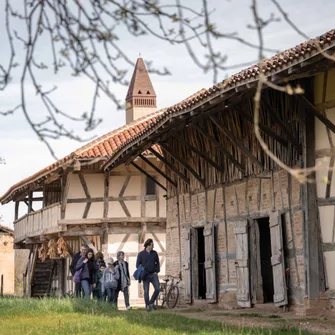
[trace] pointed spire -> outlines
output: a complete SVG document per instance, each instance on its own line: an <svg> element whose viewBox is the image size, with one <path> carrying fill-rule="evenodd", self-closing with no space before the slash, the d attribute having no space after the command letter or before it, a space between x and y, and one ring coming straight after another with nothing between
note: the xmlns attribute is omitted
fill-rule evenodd
<svg viewBox="0 0 335 335"><path fill-rule="evenodd" d="M126 98L126 102L135 97L142 98L157 98L154 90L148 73L142 58L138 58L133 74L128 91ZM156 106L156 100L154 104Z"/></svg>

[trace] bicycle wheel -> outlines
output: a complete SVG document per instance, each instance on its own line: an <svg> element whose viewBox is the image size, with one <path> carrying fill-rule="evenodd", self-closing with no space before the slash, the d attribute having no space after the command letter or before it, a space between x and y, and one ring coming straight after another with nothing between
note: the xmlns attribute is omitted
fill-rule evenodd
<svg viewBox="0 0 335 335"><path fill-rule="evenodd" d="M176 305L178 301L179 295L179 290L178 286L175 285L171 287L168 293L166 301L167 305L168 308L173 309Z"/></svg>

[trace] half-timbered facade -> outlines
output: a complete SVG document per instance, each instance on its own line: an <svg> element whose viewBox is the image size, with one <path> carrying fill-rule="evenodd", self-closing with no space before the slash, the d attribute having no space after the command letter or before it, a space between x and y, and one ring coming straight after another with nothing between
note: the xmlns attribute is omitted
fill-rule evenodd
<svg viewBox="0 0 335 335"><path fill-rule="evenodd" d="M142 59L138 59L127 96L127 124L97 139L12 187L1 198L2 204L15 200L15 219L14 223L16 256L16 273L17 293L23 292L26 296L64 295L74 291L74 285L69 268L72 254L79 251L81 243L86 243L96 251L102 251L105 257L116 257L117 251L123 250L129 263L131 272L135 270L137 252L142 251L144 239L153 238L155 246L161 257L162 275L164 275L165 261L166 201L166 182L162 176L164 169L161 162L147 150L129 165L122 165L111 171L104 173L100 168L101 164L117 147L149 125L162 111L154 111L156 107L156 97L149 77ZM129 292L133 303L143 302L141 287L134 282ZM159 147L154 146L152 150L160 151ZM142 90L145 98L139 98Z"/></svg>
<svg viewBox="0 0 335 335"><path fill-rule="evenodd" d="M334 196L334 147L335 119L334 98L335 72L334 67L335 31L331 31L314 40L310 40L247 69L208 89L199 92L181 103L169 108L135 138L128 141L114 152L104 166L105 171L136 158L139 153L155 144L162 148L162 155L156 155L164 164L168 178L167 227L167 273L174 275L182 274L183 301L189 303L204 302L226 308L245 307L268 303L278 306L289 306L301 313L325 307L335 290ZM254 124L258 125L263 144L256 138ZM260 119L254 117L257 111Z"/></svg>

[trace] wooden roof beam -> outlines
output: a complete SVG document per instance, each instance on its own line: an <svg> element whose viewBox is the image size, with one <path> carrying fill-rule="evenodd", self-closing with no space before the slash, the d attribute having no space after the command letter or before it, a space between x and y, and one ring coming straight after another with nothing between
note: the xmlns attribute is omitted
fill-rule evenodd
<svg viewBox="0 0 335 335"><path fill-rule="evenodd" d="M314 104L309 101L304 95L298 95L298 96L304 103L308 110L309 111L317 118L329 129L334 133L335 133L335 127L334 123L329 120L326 115L322 114L314 105ZM306 109L303 109L307 116L309 115Z"/></svg>
<svg viewBox="0 0 335 335"><path fill-rule="evenodd" d="M148 159L144 156L141 154L138 156L151 167L165 179L175 188L177 187L177 184L169 177L164 173L155 165Z"/></svg>
<svg viewBox="0 0 335 335"><path fill-rule="evenodd" d="M166 192L167 192L167 188L160 183L153 177L138 165L134 162L131 162L131 166L132 165L142 173L148 177L150 179L156 184L160 187Z"/></svg>
<svg viewBox="0 0 335 335"><path fill-rule="evenodd" d="M285 147L288 147L288 141L284 138L277 134L277 133L267 126L261 123L259 123L259 128L265 133L269 136L276 140L278 142ZM241 118L242 117L249 122L254 125L254 120L253 116L246 112L242 109L239 107L235 106L234 105L233 110L240 114Z"/></svg>
<svg viewBox="0 0 335 335"><path fill-rule="evenodd" d="M191 144L181 137L181 136L174 134L173 137L174 137L180 142L188 147L192 151L202 158L216 169L221 173L223 173L223 168L218 165L217 163L212 160L202 152L196 148Z"/></svg>
<svg viewBox="0 0 335 335"><path fill-rule="evenodd" d="M185 183L189 185L190 184L190 180L183 174L172 164L165 159L165 158L152 148L147 149L155 156L162 161L165 165L182 179ZM160 143L159 145L161 145Z"/></svg>
<svg viewBox="0 0 335 335"><path fill-rule="evenodd" d="M191 174L192 174L197 181L204 187L205 187L205 181L200 176L187 162L187 161L182 158L181 158L172 151L172 149L167 146L166 143L160 143L160 146L172 157L180 164Z"/></svg>
<svg viewBox="0 0 335 335"><path fill-rule="evenodd" d="M245 175L246 173L242 165L223 147L221 143L216 140L215 138L208 134L205 130L201 129L198 125L192 124L191 126L195 129L211 142L216 147L235 165L237 169Z"/></svg>
<svg viewBox="0 0 335 335"><path fill-rule="evenodd" d="M262 169L264 169L264 167L262 163L251 153L249 149L246 148L241 140L237 139L233 133L225 126L223 122L220 121L215 115L209 117L215 126L220 129L222 133L228 137L236 146L240 148L243 153L256 165Z"/></svg>

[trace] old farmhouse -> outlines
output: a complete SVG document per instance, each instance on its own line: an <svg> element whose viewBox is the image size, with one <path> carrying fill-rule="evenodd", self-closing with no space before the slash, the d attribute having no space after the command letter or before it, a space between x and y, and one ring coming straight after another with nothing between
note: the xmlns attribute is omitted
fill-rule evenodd
<svg viewBox="0 0 335 335"><path fill-rule="evenodd" d="M129 166L121 165L110 172L103 172L100 168L103 161L118 147L143 130L164 111L156 111L156 95L143 61L140 57L136 65L126 98L126 125L109 133L104 135L24 180L12 186L0 199L1 203L15 202L15 275L16 293L32 297L50 295L63 296L75 291L69 267L72 254L79 251L80 244L85 242L95 249L103 252L106 257L111 256L115 258L118 250L125 251L130 267L134 272L137 253L143 248L144 239L151 237L155 240L156 248L160 254L162 270L161 275L164 276L165 259L166 201L164 197L166 193L165 181L157 171L163 171L162 164L154 155L147 151L135 162ZM142 302L142 287L133 282L130 294L133 303ZM152 150L159 153L160 148L153 146Z"/></svg>
<svg viewBox="0 0 335 335"><path fill-rule="evenodd" d="M137 160L140 153L158 144L162 149L162 155L153 152L165 166L168 186L166 252L166 272L175 276L182 272L183 301L187 303L205 302L226 308L245 307L268 303L278 306L289 306L301 314L327 305L335 289L335 183L334 179L335 87L335 30L276 55L229 78L207 90L203 90L160 114L142 131L117 148L103 166L106 172ZM255 134L255 111L259 111L259 130L265 145L261 146ZM255 102L255 92L261 92L259 106Z"/></svg>

